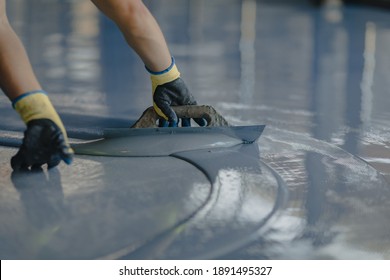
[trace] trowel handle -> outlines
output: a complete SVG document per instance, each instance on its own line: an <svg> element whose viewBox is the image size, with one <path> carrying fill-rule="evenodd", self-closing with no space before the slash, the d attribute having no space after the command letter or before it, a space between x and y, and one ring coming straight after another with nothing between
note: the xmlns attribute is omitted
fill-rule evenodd
<svg viewBox="0 0 390 280"><path fill-rule="evenodd" d="M173 106L171 107L175 112L179 118L202 118L206 119L208 127L219 126L229 126L228 122L211 106L207 105L186 105L184 106ZM156 113L153 107L147 108L142 115L132 127L133 128L146 128L157 127L157 121L159 117Z"/></svg>

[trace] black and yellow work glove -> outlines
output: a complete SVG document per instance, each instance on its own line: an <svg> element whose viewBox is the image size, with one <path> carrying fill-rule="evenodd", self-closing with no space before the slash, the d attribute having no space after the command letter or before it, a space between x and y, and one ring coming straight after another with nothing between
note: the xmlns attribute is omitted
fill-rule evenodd
<svg viewBox="0 0 390 280"><path fill-rule="evenodd" d="M184 82L180 77L180 73L177 68L173 57L172 59L172 63L166 70L159 72L154 72L146 68L151 75L153 99L153 105L156 112L160 117L159 122L159 127L177 127L179 120L175 112L170 106L189 105L194 105L198 104ZM207 122L203 119L194 119L196 123L201 126L205 126ZM182 119L181 126L191 126L190 119Z"/></svg>
<svg viewBox="0 0 390 280"><path fill-rule="evenodd" d="M72 162L74 152L70 147L66 132L61 120L49 99L48 95L43 91L36 91L26 93L13 100L13 106L27 126L24 136L22 144L16 155L11 158L11 167L15 170L30 168L38 168L45 164L50 168L57 166L62 159L67 165Z"/></svg>

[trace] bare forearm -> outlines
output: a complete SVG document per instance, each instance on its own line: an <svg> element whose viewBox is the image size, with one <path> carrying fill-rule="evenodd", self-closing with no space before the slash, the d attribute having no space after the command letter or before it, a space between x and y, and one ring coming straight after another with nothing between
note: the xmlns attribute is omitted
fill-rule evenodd
<svg viewBox="0 0 390 280"><path fill-rule="evenodd" d="M160 71L166 69L171 63L171 56L164 37L158 24L149 11L140 0L92 0L93 3L104 13L116 23L121 30L128 44L133 48L143 61L148 68L153 71Z"/></svg>
<svg viewBox="0 0 390 280"><path fill-rule="evenodd" d="M136 15L131 19L139 24L132 26L128 24L129 20L125 18L124 20L117 23L128 43L138 54L148 68L154 71L160 71L166 69L171 63L171 56L162 33L156 21L148 11L145 11L145 14ZM129 18L132 15L128 15ZM146 21L145 18L149 18Z"/></svg>
<svg viewBox="0 0 390 280"><path fill-rule="evenodd" d="M0 25L0 87L11 100L26 92L40 89L41 87L34 74L25 50L20 40L15 33L6 20L1 20Z"/></svg>

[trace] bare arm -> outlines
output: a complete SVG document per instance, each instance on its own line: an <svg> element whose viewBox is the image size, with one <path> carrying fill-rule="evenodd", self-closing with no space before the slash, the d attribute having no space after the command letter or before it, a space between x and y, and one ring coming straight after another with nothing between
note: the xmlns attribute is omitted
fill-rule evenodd
<svg viewBox="0 0 390 280"><path fill-rule="evenodd" d="M141 0L91 0L101 11L115 22L119 27L128 43L140 57L148 68L153 71L161 71L168 68L171 63L171 56L163 35L158 24L155 19Z"/></svg>
<svg viewBox="0 0 390 280"><path fill-rule="evenodd" d="M6 14L6 7L5 0L0 0L0 74L0 86L11 101L23 93L30 91L39 90L41 87L35 76L25 50L21 42L13 30L8 21Z"/></svg>
<svg viewBox="0 0 390 280"><path fill-rule="evenodd" d="M98 8L118 25L128 43L135 51L143 61L151 77L153 98L153 105L156 112L160 117L159 126L178 126L179 119L171 106L180 105L193 105L197 104L194 98L181 78L174 59L172 58L163 34L157 22L145 5L142 0L91 0ZM190 126L190 120L185 118L182 122L182 126ZM202 119L196 120L199 125L204 126L206 122Z"/></svg>
<svg viewBox="0 0 390 280"><path fill-rule="evenodd" d="M73 156L73 152L68 142L65 129L59 116L50 101L46 93L42 90L40 85L36 78L25 50L21 42L10 25L6 13L6 5L5 0L0 0L0 86L7 96L12 102L15 109L27 126L22 143L16 155L11 158L11 165L14 170L30 168L39 168L46 163L48 168L55 167L62 160L68 164L72 162Z"/></svg>

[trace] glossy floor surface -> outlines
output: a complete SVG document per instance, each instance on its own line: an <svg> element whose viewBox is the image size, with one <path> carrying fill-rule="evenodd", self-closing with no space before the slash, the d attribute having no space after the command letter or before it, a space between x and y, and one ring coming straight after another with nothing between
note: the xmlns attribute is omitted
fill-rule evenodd
<svg viewBox="0 0 390 280"><path fill-rule="evenodd" d="M12 173L9 161L21 139L24 127L5 96L0 96L1 123L0 130L0 259L155 259L220 258L283 259L390 259L390 82L388 75L390 68L390 11L370 7L344 6L333 0L320 8L314 8L305 1L167 0L145 2L160 23L184 79L200 103L214 106L233 126L266 124L264 132L255 144L233 143L223 137L200 138L197 134L163 140L172 143L171 152L156 155L155 140L145 137L136 148L137 156L116 157L77 155L73 164L39 172ZM7 2L11 23L25 44L37 74L63 119L73 143L97 138L104 128L127 128L151 103L150 82L142 63L127 46L114 24L101 15L89 1L16 0ZM218 145L205 148L201 144L207 140ZM183 146L194 148L184 152L174 148Z"/></svg>

